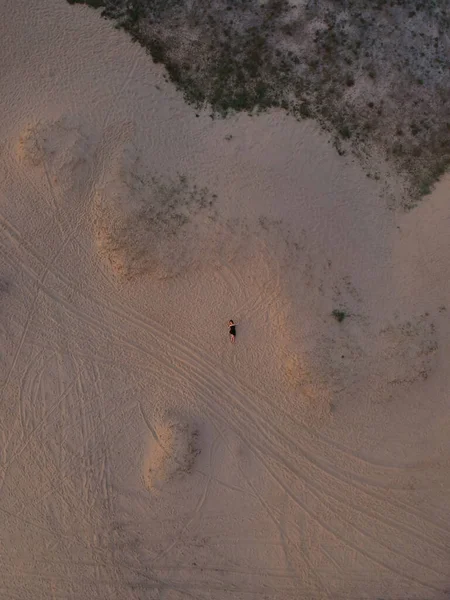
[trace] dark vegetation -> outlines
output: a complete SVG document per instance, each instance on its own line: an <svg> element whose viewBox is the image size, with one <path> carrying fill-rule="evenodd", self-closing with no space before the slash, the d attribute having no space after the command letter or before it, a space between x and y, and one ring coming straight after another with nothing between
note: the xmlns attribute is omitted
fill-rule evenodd
<svg viewBox="0 0 450 600"><path fill-rule="evenodd" d="M341 322L348 316L346 312L342 310L336 309L335 308L332 312L333 317L340 323Z"/></svg>
<svg viewBox="0 0 450 600"><path fill-rule="evenodd" d="M375 152L388 160L408 180L413 198L429 193L434 183L450 165L450 12L448 0L310 0L298 7L284 0L192 0L85 0L86 4L103 8L102 15L115 21L117 27L124 29L151 54L154 62L163 64L170 79L196 109L210 107L213 116L225 116L231 112L244 111L251 113L278 107L298 118L315 118L332 135L336 149L341 154L351 150L362 159Z"/></svg>
<svg viewBox="0 0 450 600"><path fill-rule="evenodd" d="M101 8L105 6L105 4L104 0L68 0L69 4L85 4L94 8Z"/></svg>

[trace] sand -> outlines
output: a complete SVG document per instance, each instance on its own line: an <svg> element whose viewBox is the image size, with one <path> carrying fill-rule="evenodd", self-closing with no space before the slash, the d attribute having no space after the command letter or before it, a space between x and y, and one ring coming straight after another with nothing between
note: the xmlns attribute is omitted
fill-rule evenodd
<svg viewBox="0 0 450 600"><path fill-rule="evenodd" d="M5 2L1 21L0 240L1 403L0 408L0 598L5 599L215 599L438 599L447 597L450 584L449 376L450 328L449 177L443 179L431 196L408 214L395 207L382 182L367 178L356 160L338 154L314 122L294 120L276 111L254 117L241 115L222 120L191 110L141 48L93 11L58 0ZM231 317L238 324L236 345L229 344L226 324ZM346 313L340 324L331 314L334 309Z"/></svg>

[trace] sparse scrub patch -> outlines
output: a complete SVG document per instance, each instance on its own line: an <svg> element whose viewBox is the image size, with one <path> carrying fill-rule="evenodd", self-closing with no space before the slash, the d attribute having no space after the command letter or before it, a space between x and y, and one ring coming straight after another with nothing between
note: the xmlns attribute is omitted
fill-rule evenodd
<svg viewBox="0 0 450 600"><path fill-rule="evenodd" d="M351 133L349 127L346 125L344 125L344 126L340 128L339 132L341 136L345 139L349 139L351 137Z"/></svg>
<svg viewBox="0 0 450 600"><path fill-rule="evenodd" d="M347 317L348 317L348 315L344 310L338 309L334 309L332 312L333 317L340 323Z"/></svg>
<svg viewBox="0 0 450 600"><path fill-rule="evenodd" d="M215 195L211 195L207 189L197 187L189 182L186 176L180 175L175 180L166 180L139 169L137 163L121 169L117 175L96 194L94 205L94 231L99 253L109 263L116 274L129 279L146 273L157 278L171 278L196 267L219 244L218 233L216 227ZM201 233L198 226L206 217L211 225Z"/></svg>
<svg viewBox="0 0 450 600"><path fill-rule="evenodd" d="M154 425L154 434L150 440L144 467L144 481L147 488L154 492L160 490L163 485L191 473L197 457L201 452L198 428L192 423L184 421L176 417L167 417Z"/></svg>
<svg viewBox="0 0 450 600"><path fill-rule="evenodd" d="M164 65L171 80L197 110L210 106L213 116L225 116L231 112L245 111L251 114L270 108L279 107L298 118L314 118L336 138L340 138L360 157L381 150L398 172L407 178L413 200L427 192L450 164L450 79L446 75L450 70L450 21L447 0L428 2L393 0L381 4L360 0L309 2L295 6L284 0L241 0L231 3L226 0L189 3L183 0L83 0L87 5L103 7L102 16L116 20L116 26L126 29L134 39L145 47L155 62ZM340 143L335 143L338 152L345 152ZM396 143L401 134L402 143Z"/></svg>

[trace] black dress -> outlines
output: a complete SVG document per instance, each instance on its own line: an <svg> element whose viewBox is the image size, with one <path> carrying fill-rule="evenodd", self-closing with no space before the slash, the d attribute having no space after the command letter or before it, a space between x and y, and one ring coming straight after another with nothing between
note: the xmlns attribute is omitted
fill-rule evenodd
<svg viewBox="0 0 450 600"><path fill-rule="evenodd" d="M236 336L236 329L234 324L229 326L229 331L230 335Z"/></svg>

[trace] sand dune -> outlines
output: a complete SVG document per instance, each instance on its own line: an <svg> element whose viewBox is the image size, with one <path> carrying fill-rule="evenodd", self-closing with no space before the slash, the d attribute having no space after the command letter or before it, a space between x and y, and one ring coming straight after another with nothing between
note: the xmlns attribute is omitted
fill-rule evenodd
<svg viewBox="0 0 450 600"><path fill-rule="evenodd" d="M150 491L154 491L176 477L191 473L194 467L196 457L201 451L199 440L199 431L193 424L172 416L164 419L150 428L152 433L144 468L144 477L145 483Z"/></svg>
<svg viewBox="0 0 450 600"><path fill-rule="evenodd" d="M140 47L88 9L57 0L37 2L7 2L0 25L2 53L0 204L0 375L0 599L240 599L252 597L276 599L444 600L450 586L449 371L449 178L444 178L431 197L406 214L386 192L383 180L370 179L350 157L339 156L319 127L274 111L257 116L235 115L224 120L193 112ZM226 324L231 317L237 324L237 344L230 345ZM332 311L344 313L340 323Z"/></svg>

